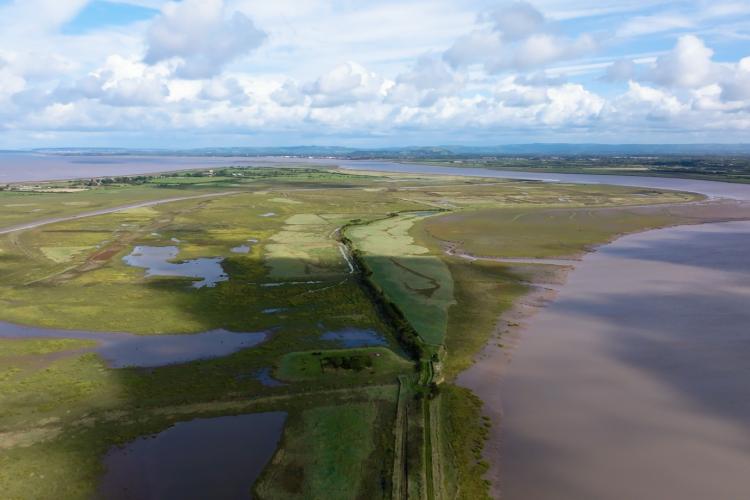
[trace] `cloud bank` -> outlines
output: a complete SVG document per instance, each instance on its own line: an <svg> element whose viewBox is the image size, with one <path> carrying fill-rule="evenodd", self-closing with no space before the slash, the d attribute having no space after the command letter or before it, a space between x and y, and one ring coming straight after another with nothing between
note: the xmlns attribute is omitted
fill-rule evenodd
<svg viewBox="0 0 750 500"><path fill-rule="evenodd" d="M156 8L154 17L124 26L101 25L72 35L64 29L91 1L19 0L0 5L0 148L54 145L172 146L316 143L339 144L406 144L531 142L535 141L670 142L746 141L750 130L750 54L747 43L750 9L735 2L629 2L614 0L593 8L585 2L498 3L413 0L350 4L318 0L262 2L251 0L132 0L131 4Z"/></svg>

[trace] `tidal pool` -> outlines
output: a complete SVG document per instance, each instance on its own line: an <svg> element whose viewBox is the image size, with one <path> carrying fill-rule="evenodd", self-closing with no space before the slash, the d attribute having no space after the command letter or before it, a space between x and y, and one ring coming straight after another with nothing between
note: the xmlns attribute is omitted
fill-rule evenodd
<svg viewBox="0 0 750 500"><path fill-rule="evenodd" d="M107 333L39 328L0 322L0 338L71 338L97 341L98 345L90 350L99 354L112 368L132 367L153 367L224 356L260 344L270 336L269 332L236 333L220 329L194 334L158 335L137 335L122 333Z"/></svg>
<svg viewBox="0 0 750 500"><path fill-rule="evenodd" d="M278 445L287 415L284 411L198 419L186 422L181 422L158 434L139 438L125 446L112 448L103 459L106 470L97 492L97 498L146 500L167 499L195 500L214 499L230 500L252 498L252 486L273 455Z"/></svg>
<svg viewBox="0 0 750 500"><path fill-rule="evenodd" d="M370 329L346 328L336 331L329 331L322 334L320 338L323 340L335 342L346 348L352 348L387 345L387 341L377 331Z"/></svg>
<svg viewBox="0 0 750 500"><path fill-rule="evenodd" d="M193 288L213 287L219 282L226 281L230 278L224 271L221 265L223 258L202 258L186 260L181 262L169 262L177 257L179 250L177 246L136 246L132 252L123 258L124 262L133 267L146 268L146 276L174 276L200 279L192 284Z"/></svg>

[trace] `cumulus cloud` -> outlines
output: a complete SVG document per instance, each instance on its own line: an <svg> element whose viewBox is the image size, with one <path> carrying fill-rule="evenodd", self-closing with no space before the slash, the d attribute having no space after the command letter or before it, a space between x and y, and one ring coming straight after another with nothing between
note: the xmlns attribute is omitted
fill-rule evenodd
<svg viewBox="0 0 750 500"><path fill-rule="evenodd" d="M726 101L750 101L750 57L746 57L741 59L734 69L728 76L722 85L721 94L721 98Z"/></svg>
<svg viewBox="0 0 750 500"><path fill-rule="evenodd" d="M495 30L502 34L503 38L511 41L520 40L543 30L546 22L544 15L530 4L522 1L501 6L496 8L482 16L483 18L491 21Z"/></svg>
<svg viewBox="0 0 750 500"><path fill-rule="evenodd" d="M534 34L522 41L519 45L512 61L512 67L524 69L545 65L552 62L575 58L594 51L597 45L593 38L589 35L585 34L575 38L561 37L549 34Z"/></svg>
<svg viewBox="0 0 750 500"><path fill-rule="evenodd" d="M393 86L388 88L387 99L390 102L421 106L431 106L439 99L457 93L462 86L462 79L439 57L429 53L418 58L414 65L407 71L398 75Z"/></svg>
<svg viewBox="0 0 750 500"><path fill-rule="evenodd" d="M722 60L715 60L710 44L691 34L676 40L673 48L659 57L638 51L645 45L627 46L638 33L687 28L683 20L667 19L658 7L640 10L628 27L629 13L595 21L615 35L618 25L628 38L613 36L599 48L598 37L585 33L587 22L575 33L574 7L543 13L526 2L505 3L478 16L469 5L453 1L412 34L397 20L434 15L423 0L405 0L397 5L282 1L279 5L251 0L137 0L163 10L153 21L75 35L59 29L86 1L18 0L0 5L0 125L4 147L24 146L46 131L86 143L82 130L97 131L97 137L117 137L116 133L138 134L155 144L161 131L169 131L171 139L184 132L186 145L204 133L215 139L227 134L262 134L276 142L302 142L313 136L334 143L351 137L420 142L505 137L534 140L575 132L617 138L658 140L685 130L716 130L719 140L743 139L750 130L750 57L731 62L725 56L745 49L728 34L722 43ZM633 54L624 60L583 59L598 49L613 49L610 55ZM248 14L273 35L250 66L248 57L266 38ZM728 18L744 10L723 5L715 8ZM709 33L698 17L688 16L696 32ZM605 85L614 82L629 82L626 90ZM35 25L34 10L46 18ZM7 131L19 138L12 146Z"/></svg>
<svg viewBox="0 0 750 500"><path fill-rule="evenodd" d="M300 89L296 82L289 80L272 92L271 97L273 101L282 106L287 107L304 104L305 100L305 96Z"/></svg>
<svg viewBox="0 0 750 500"><path fill-rule="evenodd" d="M199 94L200 99L214 101L226 101L235 105L243 105L249 102L249 96L238 80L232 77L220 79L216 78L204 83Z"/></svg>
<svg viewBox="0 0 750 500"><path fill-rule="evenodd" d="M494 31L486 30L475 30L470 33L459 38L455 41L449 49L444 52L443 57L453 68L460 68L489 61L507 59L507 55L503 44L500 35Z"/></svg>
<svg viewBox="0 0 750 500"><path fill-rule="evenodd" d="M300 90L311 98L311 107L333 107L358 102L374 100L384 95L386 83L383 78L354 62L347 62L336 67L313 82L303 86Z"/></svg>
<svg viewBox="0 0 750 500"><path fill-rule="evenodd" d="M556 125L562 124L573 125L581 125L590 124L591 120L596 119L605 105L605 100L599 96L589 91L579 84L566 83L560 86L551 88L547 91L549 102L540 117L544 123Z"/></svg>
<svg viewBox="0 0 750 500"><path fill-rule="evenodd" d="M658 58L654 67L652 77L655 81L663 85L686 88L695 88L708 84L715 76L715 66L711 59L713 55L713 50L707 47L701 39L693 35L686 35L679 38L675 47L668 53Z"/></svg>
<svg viewBox="0 0 750 500"><path fill-rule="evenodd" d="M683 92L691 101L694 109L734 111L750 106L750 57L746 57L735 63L720 63L713 60L714 51L705 45L703 40L693 35L684 35L679 38L673 49L658 58L644 78L665 88Z"/></svg>
<svg viewBox="0 0 750 500"><path fill-rule="evenodd" d="M171 2L164 7L161 15L150 27L147 38L148 49L144 61L151 64L174 59L178 61L176 69L176 75L183 78L206 78L219 74L225 65L259 47L267 37L266 33L255 26L254 22L244 14L236 11L230 13L222 0L185 0L179 3Z"/></svg>
<svg viewBox="0 0 750 500"><path fill-rule="evenodd" d="M444 53L443 58L456 69L480 63L489 73L497 73L509 70L529 70L555 62L572 59L595 51L599 45L591 35L585 33L575 37L564 36L557 33L554 25L546 20L543 14L526 2L516 2L499 7L481 16L479 19L490 26L485 26L459 38Z"/></svg>
<svg viewBox="0 0 750 500"><path fill-rule="evenodd" d="M111 56L102 68L76 80L71 84L62 84L50 95L54 102L67 104L83 99L97 100L103 104L120 107L139 106L150 106L162 103L169 94L169 89L163 75L141 63L118 56Z"/></svg>
<svg viewBox="0 0 750 500"><path fill-rule="evenodd" d="M631 81L628 86L628 91L617 99L615 103L620 119L626 115L636 113L651 121L666 121L670 118L672 118L688 109L689 105L680 101L677 97L667 91L659 89Z"/></svg>

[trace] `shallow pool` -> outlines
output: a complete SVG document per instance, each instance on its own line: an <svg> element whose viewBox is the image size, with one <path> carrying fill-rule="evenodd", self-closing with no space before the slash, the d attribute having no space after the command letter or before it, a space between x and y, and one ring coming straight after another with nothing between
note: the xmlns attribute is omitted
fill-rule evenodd
<svg viewBox="0 0 750 500"><path fill-rule="evenodd" d="M141 335L38 328L0 322L0 338L71 338L97 341L98 345L90 350L99 354L114 368L120 368L128 366L143 367L153 367L224 356L260 344L269 337L270 332L259 332L237 333L220 329L194 334Z"/></svg>
<svg viewBox="0 0 750 500"><path fill-rule="evenodd" d="M191 285L196 288L213 287L218 283L230 279L221 266L223 257L190 259L180 262L171 262L179 254L179 248L175 246L136 246L131 253L123 258L124 262L130 266L146 269L146 276L175 276L200 279Z"/></svg>
<svg viewBox="0 0 750 500"><path fill-rule="evenodd" d="M253 485L274 454L280 440L287 415L284 411L198 419L179 423L156 435L141 437L122 447L113 447L103 459L106 470L97 492L97 498L116 499L179 499L183 500L226 499L251 499Z"/></svg>

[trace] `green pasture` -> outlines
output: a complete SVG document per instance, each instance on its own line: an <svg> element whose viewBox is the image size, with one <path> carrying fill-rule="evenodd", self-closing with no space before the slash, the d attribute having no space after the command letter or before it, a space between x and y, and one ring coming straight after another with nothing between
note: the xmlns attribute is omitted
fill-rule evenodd
<svg viewBox="0 0 750 500"><path fill-rule="evenodd" d="M342 377L360 378L366 381L378 377L391 375L394 381L397 374L407 372L413 368L413 364L387 348L375 347L370 348L323 350L289 353L282 358L274 375L279 379L287 381L303 381L336 380Z"/></svg>
<svg viewBox="0 0 750 500"><path fill-rule="evenodd" d="M444 338L447 321L447 310L453 302L453 283L449 270L440 258L429 254L429 250L415 242L409 232L415 222L425 215L408 213L362 225L356 225L349 228L346 233L357 249L361 251L374 281L392 302L397 304L408 320L424 340L430 344L441 344Z"/></svg>
<svg viewBox="0 0 750 500"><path fill-rule="evenodd" d="M394 402L386 400L316 408L304 410L298 418L290 419L283 440L283 451L278 452L269 468L255 488L259 497L271 499L306 498L348 499L357 498L388 498L389 491L383 481L387 480L390 469L390 459L384 462L377 460L377 452L387 446L391 435L390 428L395 409Z"/></svg>
<svg viewBox="0 0 750 500"><path fill-rule="evenodd" d="M63 217L83 212L89 212L142 202L185 196L185 192L180 190L166 189L158 189L146 186L113 186L93 189L85 189L75 192L24 192L0 191L0 228L43 219Z"/></svg>
<svg viewBox="0 0 750 500"><path fill-rule="evenodd" d="M427 232L437 240L457 243L460 250L476 256L532 258L576 257L597 245L605 243L620 234L640 231L673 223L679 219L671 215L666 208L661 212L647 214L621 209L549 209L545 208L521 209L498 208L455 213L431 218L425 222Z"/></svg>

